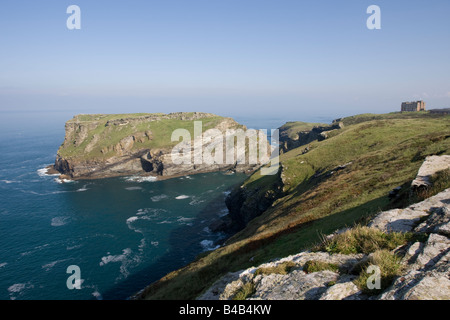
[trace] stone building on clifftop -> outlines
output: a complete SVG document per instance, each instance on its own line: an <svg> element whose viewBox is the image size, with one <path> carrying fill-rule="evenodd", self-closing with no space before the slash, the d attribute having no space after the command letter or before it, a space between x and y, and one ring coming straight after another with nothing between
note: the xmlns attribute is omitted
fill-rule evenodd
<svg viewBox="0 0 450 320"><path fill-rule="evenodd" d="M413 102L403 102L401 106L401 111L404 112L424 111L425 111L425 102L421 100Z"/></svg>

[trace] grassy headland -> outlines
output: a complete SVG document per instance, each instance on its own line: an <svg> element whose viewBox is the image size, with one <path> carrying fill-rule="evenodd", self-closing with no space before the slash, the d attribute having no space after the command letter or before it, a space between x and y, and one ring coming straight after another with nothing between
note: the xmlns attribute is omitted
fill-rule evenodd
<svg viewBox="0 0 450 320"><path fill-rule="evenodd" d="M328 234L338 229L359 223L364 225L368 218L380 211L409 204L409 186L425 158L430 155L450 154L450 116L431 116L426 113L397 113L384 115L363 115L341 119L345 126L327 140L311 142L308 153L300 147L280 155L281 171L280 176L261 176L257 171L240 187L252 191L250 201L257 202L258 198L273 190L273 186L282 186L273 204L259 216L250 221L246 227L228 240L225 246L202 255L185 267L169 274L143 291L141 297L147 299L194 299L222 275L256 265L301 251L320 241L322 234ZM401 185L406 198L402 203L388 197L389 191ZM448 187L448 180L440 188Z"/></svg>

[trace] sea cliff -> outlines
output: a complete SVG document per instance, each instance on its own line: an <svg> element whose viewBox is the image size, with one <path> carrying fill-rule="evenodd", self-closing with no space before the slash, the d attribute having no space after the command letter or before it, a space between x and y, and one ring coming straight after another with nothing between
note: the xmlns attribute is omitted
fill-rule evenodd
<svg viewBox="0 0 450 320"><path fill-rule="evenodd" d="M168 114L124 114L108 115L104 114L90 115L78 115L65 123L65 139L58 151L53 169L62 174L61 179L87 179L139 174L165 178L181 175L215 171L231 171L252 172L259 165L233 162L203 163L192 162L179 164L174 164L171 157L171 151L178 141L172 141L171 137L174 130L183 129L190 133L190 138L194 140L194 121L201 122L203 133L211 129L222 132L235 132L240 129L244 130L247 128L230 118L221 117L210 113L190 112L181 112ZM224 146L213 139L203 143L199 148L192 148L192 159L196 158L206 147L210 150Z"/></svg>

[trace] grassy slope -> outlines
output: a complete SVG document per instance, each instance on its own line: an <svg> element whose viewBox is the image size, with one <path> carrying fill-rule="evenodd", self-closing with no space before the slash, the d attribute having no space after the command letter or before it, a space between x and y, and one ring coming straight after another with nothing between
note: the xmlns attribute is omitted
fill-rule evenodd
<svg viewBox="0 0 450 320"><path fill-rule="evenodd" d="M189 130L193 139L193 121L174 119L163 119L159 121L149 121L137 124L131 124L120 126L105 126L107 121L125 118L134 118L151 115L150 114L123 114L101 115L82 115L76 116L76 122L81 122L98 121L99 125L94 129L89 131L89 135L79 146L75 146L72 142L62 145L58 152L62 157L71 158L76 158L81 156L85 159L97 159L108 158L114 155L113 151L103 154L101 149L117 144L122 139L140 132L151 131L153 139L142 142L135 142L133 150L168 148L172 147L178 143L178 141L174 142L171 141L172 132L176 129L181 128ZM201 119L202 123L203 131L214 127L225 118L218 116L206 118ZM100 137L91 152L87 153L85 151L86 146L94 139L94 135ZM71 119L69 122L75 121Z"/></svg>
<svg viewBox="0 0 450 320"><path fill-rule="evenodd" d="M311 143L311 151L303 155L297 148L280 156L286 182L284 186L285 196L277 200L272 207L250 222L248 226L229 240L226 246L205 254L184 268L171 273L146 290L146 299L193 299L222 275L230 271L235 271L298 252L318 242L322 234L330 233L337 229L360 222L374 214L392 206L387 194L393 188L409 182L415 177L420 166L427 155L440 154L450 154L450 116L434 118L422 113L421 115L410 114L376 115L376 119L372 120L374 115L364 115L347 119L346 127L338 135L324 141ZM261 177L256 173L246 182L247 186L263 186L274 177ZM336 171L336 166L353 162L343 169Z"/></svg>
<svg viewBox="0 0 450 320"><path fill-rule="evenodd" d="M288 122L279 128L281 130L279 131L284 131L286 132L288 137L292 139L296 137L298 133L299 132L306 131L310 131L313 127L318 126L328 126L327 124L319 123L311 123L298 121L294 121L292 122Z"/></svg>

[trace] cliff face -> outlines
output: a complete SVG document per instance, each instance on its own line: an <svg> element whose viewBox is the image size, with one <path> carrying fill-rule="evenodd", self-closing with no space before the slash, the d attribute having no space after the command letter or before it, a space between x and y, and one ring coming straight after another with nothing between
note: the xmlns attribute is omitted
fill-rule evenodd
<svg viewBox="0 0 450 320"><path fill-rule="evenodd" d="M289 122L279 128L280 132L280 148L282 152L286 152L293 149L306 145L316 140L321 141L328 138L329 134L335 131L340 129L344 126L342 122L337 121L330 125L312 123L298 122Z"/></svg>
<svg viewBox="0 0 450 320"><path fill-rule="evenodd" d="M203 133L211 128L224 133L246 128L230 118L226 118L206 113L192 113L151 114L97 115L78 115L65 124L65 139L58 151L54 167L65 178L74 179L97 178L136 174L160 176L172 176L222 170L250 171L259 166L252 164L242 164L222 162L214 163L209 162L174 164L171 156L172 148L180 142L171 140L172 133L177 129L185 129L190 133L191 139L194 139L194 121L201 121ZM198 148L191 148L192 159L201 158L203 150L207 147L210 151L222 146L221 141L211 139L206 141Z"/></svg>

